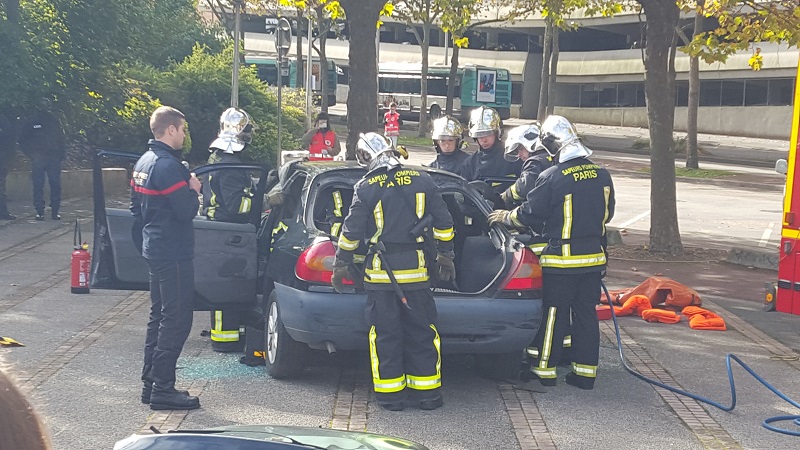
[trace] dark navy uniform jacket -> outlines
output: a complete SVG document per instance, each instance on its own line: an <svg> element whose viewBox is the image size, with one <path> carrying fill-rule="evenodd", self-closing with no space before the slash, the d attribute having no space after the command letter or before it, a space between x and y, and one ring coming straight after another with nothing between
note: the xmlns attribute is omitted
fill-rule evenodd
<svg viewBox="0 0 800 450"><path fill-rule="evenodd" d="M454 231L452 218L434 180L427 173L401 166L393 169L379 168L370 172L356 184L352 203L342 228L336 258L346 262L353 262L353 255L363 239L372 244L382 241L387 249L387 258L398 283L411 290L427 288L429 284L428 263L423 246L423 238L413 238L411 231L427 213L433 217L433 237L440 252L449 252L453 250ZM365 263L365 287L372 290L392 290L388 275L377 255L368 254Z"/></svg>
<svg viewBox="0 0 800 450"><path fill-rule="evenodd" d="M470 155L460 149L456 149L454 152L448 153L439 153L436 158L427 165L430 167L448 171L452 173L459 174L460 169L465 160L469 158Z"/></svg>
<svg viewBox="0 0 800 450"><path fill-rule="evenodd" d="M481 149L469 156L462 165L459 174L468 181L480 180L489 177L506 177L516 179L520 175L522 164L520 161L511 162L504 160L504 146L501 140L497 139L490 149Z"/></svg>
<svg viewBox="0 0 800 450"><path fill-rule="evenodd" d="M208 173L208 180L203 186L204 213L210 219L224 222L243 223L249 222L251 218L252 200L253 196L252 189L252 181L246 170L236 169L227 169ZM223 163L243 163L237 155L216 151L209 157L208 164Z"/></svg>
<svg viewBox="0 0 800 450"><path fill-rule="evenodd" d="M513 185L507 189L508 195L513 201L514 206L518 206L526 199L527 195L534 187L538 176L545 170L553 165L552 159L546 151L539 151L527 158L523 163L520 176Z"/></svg>
<svg viewBox="0 0 800 450"><path fill-rule="evenodd" d="M146 259L173 261L192 258L194 254L194 239L193 218L198 214L199 202L197 193L189 187L190 172L178 158L180 152L157 140L151 139L148 144L150 148L143 154L135 165L131 185L131 212L142 228L142 254Z"/></svg>
<svg viewBox="0 0 800 450"><path fill-rule="evenodd" d="M615 206L614 191L611 177L607 170L585 158L576 158L547 169L540 175L533 190L529 192L526 201L511 213L511 220L532 228L534 232L541 234L546 244L539 259L544 272L557 273L578 273L599 272L603 270L607 262L605 251L606 237L606 225L613 217Z"/></svg>

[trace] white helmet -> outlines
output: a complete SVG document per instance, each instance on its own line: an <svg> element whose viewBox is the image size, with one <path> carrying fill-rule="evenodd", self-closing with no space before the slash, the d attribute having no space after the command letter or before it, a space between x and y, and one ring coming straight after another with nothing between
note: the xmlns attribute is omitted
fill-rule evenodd
<svg viewBox="0 0 800 450"><path fill-rule="evenodd" d="M546 119L542 125L542 130L541 141L544 146L550 155L554 157L558 154L558 162L561 163L580 157L587 157L591 155L592 151L582 144L575 128L564 116L552 115Z"/></svg>
<svg viewBox="0 0 800 450"><path fill-rule="evenodd" d="M395 155L391 142L385 137L377 133L371 132L367 133L361 133L357 144L356 153L356 158L359 165L366 168L370 171L383 166L390 168L399 166L400 162Z"/></svg>
<svg viewBox="0 0 800 450"><path fill-rule="evenodd" d="M224 111L220 117L220 128L218 136L210 145L210 151L221 150L226 153L234 153L242 151L247 143L251 143L255 126L250 116L244 110L236 108L229 108Z"/></svg>
<svg viewBox="0 0 800 450"><path fill-rule="evenodd" d="M531 154L541 150L546 150L542 145L540 140L541 128L538 122L527 125L522 125L509 130L505 144L504 159L512 162L516 161L520 158L517 153L519 146L522 146Z"/></svg>
<svg viewBox="0 0 800 450"><path fill-rule="evenodd" d="M469 136L475 138L491 135L491 134L496 132L499 137L500 131L501 119L498 113L493 108L482 106L471 111L469 126Z"/></svg>

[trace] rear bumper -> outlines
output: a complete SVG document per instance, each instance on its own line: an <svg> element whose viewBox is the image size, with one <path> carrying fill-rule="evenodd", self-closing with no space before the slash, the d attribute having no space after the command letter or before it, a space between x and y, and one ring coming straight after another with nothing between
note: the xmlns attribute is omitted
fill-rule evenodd
<svg viewBox="0 0 800 450"><path fill-rule="evenodd" d="M542 299L503 299L463 296L436 297L438 316L437 326L442 340L442 352L451 354L478 353L505 353L524 348L532 341L539 326L542 312ZM325 348L325 342L332 342L338 350L367 349L369 327L365 314L366 295L303 291L275 283L275 292L285 328L293 339L318 349Z"/></svg>

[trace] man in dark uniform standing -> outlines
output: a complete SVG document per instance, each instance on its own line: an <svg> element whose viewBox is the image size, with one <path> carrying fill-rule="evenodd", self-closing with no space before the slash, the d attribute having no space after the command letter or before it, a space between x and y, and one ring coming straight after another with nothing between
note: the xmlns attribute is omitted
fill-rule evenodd
<svg viewBox="0 0 800 450"><path fill-rule="evenodd" d="M472 111L470 118L469 131L469 136L475 138L479 146L479 150L465 160L458 173L468 181L480 180L490 177L516 179L520 174L522 165L520 161L508 161L504 159L504 146L501 139L500 118L499 114L492 108L482 106Z"/></svg>
<svg viewBox="0 0 800 450"><path fill-rule="evenodd" d="M246 171L234 169L209 172L208 181L203 187L204 213L209 220L237 223L246 223L252 220L252 180ZM236 108L227 108L220 117L220 129L217 137L211 144L209 150L212 152L208 160L208 164L224 163L241 164L240 153L252 142L254 127L251 117L243 110ZM245 343L240 332L243 321L244 312L216 310L211 312L211 326L210 336L213 350L219 352L238 352L243 350Z"/></svg>
<svg viewBox="0 0 800 450"><path fill-rule="evenodd" d="M353 263L354 253L363 239L368 238L370 247L365 262L365 287L367 291L367 314L370 322L369 343L374 390L378 404L391 411L400 411L408 404L417 404L421 409L430 410L442 407L440 338L436 326L436 308L429 286L429 268L434 258L439 265L438 276L442 281L455 281L454 255L452 241L454 236L453 221L435 183L427 173L403 168L386 138L376 133L362 134L357 145L356 156L359 163L370 170L356 185L352 204L343 226L333 267L332 283L337 292L344 292L343 279L353 279L349 269ZM430 220L437 249L435 256L425 252L425 236L415 236L413 232L419 222ZM400 287L403 299L395 292Z"/></svg>
<svg viewBox="0 0 800 450"><path fill-rule="evenodd" d="M199 204L198 196L201 188L199 181L179 160L185 136L185 115L176 109L162 105L150 117L150 127L155 138L148 142L149 148L135 164L131 186L131 211L137 224L142 227L142 253L149 267L151 307L145 342L144 353L142 402L149 403L152 410L185 410L200 408L199 399L175 388L176 364L191 329L193 316L194 274L193 264L194 248L193 218L197 215Z"/></svg>
<svg viewBox="0 0 800 450"><path fill-rule="evenodd" d="M593 389L599 358L599 327L595 307L600 293L602 273L606 266L606 225L613 217L615 205L613 184L609 172L587 158L593 153L581 143L573 125L562 116L549 116L542 125L542 143L559 163L541 173L535 186L521 206L511 211L497 210L490 214L489 221L515 227L529 227L540 233L547 243L540 257L543 273L543 298L545 310L540 328L534 340L535 346L541 350L532 367L533 374L544 386L555 386L557 377L556 368L562 349L561 343L569 327L570 309L573 318L572 369L565 379L568 384L584 389Z"/></svg>
<svg viewBox="0 0 800 450"><path fill-rule="evenodd" d="M65 144L64 133L58 118L50 110L50 103L48 99L43 99L34 115L23 122L20 128L19 141L20 148L28 157L31 161L33 188L33 205L36 211L36 220L43 221L45 205L43 190L46 175L49 184L50 196L51 218L55 220L60 220L61 188L61 165L65 155Z"/></svg>

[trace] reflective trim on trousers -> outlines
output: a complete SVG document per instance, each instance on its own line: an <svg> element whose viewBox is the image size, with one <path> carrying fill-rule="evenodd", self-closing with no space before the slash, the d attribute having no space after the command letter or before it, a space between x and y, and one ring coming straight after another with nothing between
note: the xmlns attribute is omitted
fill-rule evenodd
<svg viewBox="0 0 800 450"><path fill-rule="evenodd" d="M375 392L386 393L392 393L402 391L406 385L406 376L402 375L399 377L391 379L381 379L379 367L380 367L380 363L377 352L376 345L377 335L375 326L371 326L369 333L369 340L370 358L373 382Z"/></svg>
<svg viewBox="0 0 800 450"><path fill-rule="evenodd" d="M596 378L597 372L597 366L585 365L579 364L572 362L572 372L576 375L585 377L590 378Z"/></svg>
<svg viewBox="0 0 800 450"><path fill-rule="evenodd" d="M421 377L410 375L406 375L407 386L412 389L419 390L429 390L436 389L441 387L441 376L438 374L433 376Z"/></svg>

